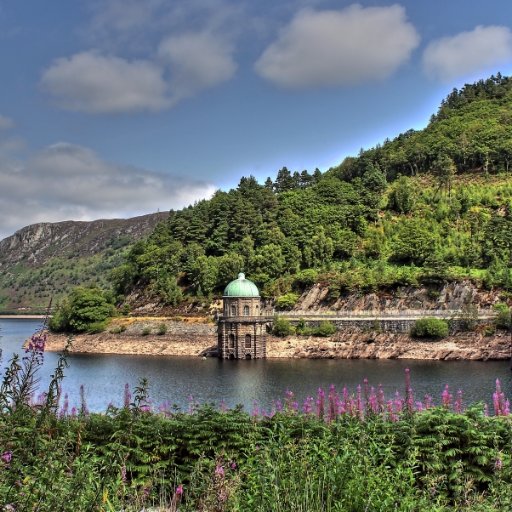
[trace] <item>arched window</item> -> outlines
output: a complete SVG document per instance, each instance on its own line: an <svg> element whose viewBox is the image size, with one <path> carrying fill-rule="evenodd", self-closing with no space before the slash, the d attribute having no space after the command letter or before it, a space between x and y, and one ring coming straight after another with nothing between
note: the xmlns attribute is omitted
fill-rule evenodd
<svg viewBox="0 0 512 512"><path fill-rule="evenodd" d="M235 336L234 334L230 334L229 337L229 348L234 348L235 342Z"/></svg>
<svg viewBox="0 0 512 512"><path fill-rule="evenodd" d="M245 337L245 348L251 348L252 345L251 340L251 334L246 334Z"/></svg>
<svg viewBox="0 0 512 512"><path fill-rule="evenodd" d="M236 316L237 312L237 309L236 304L232 304L231 307L231 314L232 316Z"/></svg>
<svg viewBox="0 0 512 512"><path fill-rule="evenodd" d="M247 305L245 305L243 309L243 315L245 316L249 316L249 306Z"/></svg>

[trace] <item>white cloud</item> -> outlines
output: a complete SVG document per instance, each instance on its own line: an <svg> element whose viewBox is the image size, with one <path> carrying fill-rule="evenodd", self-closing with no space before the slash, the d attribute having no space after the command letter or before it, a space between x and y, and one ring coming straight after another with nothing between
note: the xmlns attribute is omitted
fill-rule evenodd
<svg viewBox="0 0 512 512"><path fill-rule="evenodd" d="M0 159L0 177L1 189L0 214L1 219L0 239L13 233L21 227L37 222L53 222L65 220L91 220L99 218L129 217L155 211L181 208L199 199L211 196L215 189L211 184L194 180L106 162L100 158L90 149L66 143L58 143L47 148L24 163L11 164L6 159Z"/></svg>
<svg viewBox="0 0 512 512"><path fill-rule="evenodd" d="M419 37L413 25L407 21L404 8L399 5L364 8L357 3L339 11L330 10L318 11L306 9L299 12L287 26L283 28L277 40L268 47L255 64L256 71L264 78L284 87L297 88L352 85L371 80L383 79L389 76L402 64L407 61L411 53L419 45Z"/></svg>
<svg viewBox="0 0 512 512"><path fill-rule="evenodd" d="M0 116L0 130L6 130L12 128L14 125L13 121L9 118L5 116L1 115Z"/></svg>
<svg viewBox="0 0 512 512"><path fill-rule="evenodd" d="M165 64L169 66L171 77L172 94L175 99L180 99L195 94L204 89L212 87L232 78L236 70L236 64L233 58L233 47L219 36L206 32L188 33L167 38L160 44L158 52L159 56Z"/></svg>
<svg viewBox="0 0 512 512"><path fill-rule="evenodd" d="M129 61L118 57L100 55L94 52L84 52L76 54L69 58L62 58L55 61L43 74L41 82L43 87L56 98L61 106L70 110L98 113L113 112L124 112L142 110L158 110L168 106L167 87L162 75L163 70L150 61L142 60Z"/></svg>
<svg viewBox="0 0 512 512"><path fill-rule="evenodd" d="M489 68L505 63L509 63L512 59L512 33L509 28L502 26L477 26L474 30L460 33L451 37L445 37L432 42L426 48L423 57L423 66L425 71L429 76L446 81L476 73L485 71Z"/></svg>

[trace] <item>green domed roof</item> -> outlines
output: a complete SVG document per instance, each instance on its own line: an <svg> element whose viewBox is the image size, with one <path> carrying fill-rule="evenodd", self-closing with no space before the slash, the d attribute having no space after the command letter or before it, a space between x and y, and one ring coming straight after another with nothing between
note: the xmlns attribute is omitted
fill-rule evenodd
<svg viewBox="0 0 512 512"><path fill-rule="evenodd" d="M241 273L238 275L238 279L231 281L226 287L223 294L224 297L260 297L259 291L256 285L251 281L245 278L245 274Z"/></svg>

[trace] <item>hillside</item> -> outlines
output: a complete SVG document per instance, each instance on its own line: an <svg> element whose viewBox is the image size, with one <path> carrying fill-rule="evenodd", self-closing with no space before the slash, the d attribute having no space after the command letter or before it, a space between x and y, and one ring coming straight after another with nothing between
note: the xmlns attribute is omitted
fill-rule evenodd
<svg viewBox="0 0 512 512"><path fill-rule="evenodd" d="M324 173L292 172L285 167L262 185L252 177L242 177L237 188L227 192L219 191L211 199L171 214L147 239L136 244L114 273L114 288L134 304L148 301L169 305L218 296L225 285L242 269L258 284L264 297L274 299L283 307L292 307L300 295L315 283L327 288L326 303L333 303L346 293L390 292L402 286L429 286L434 290L446 282L468 280L479 287L502 290L505 300L512 291L512 176L509 171L512 155L512 79L500 75L452 91L423 131L410 131L345 161Z"/></svg>
<svg viewBox="0 0 512 512"><path fill-rule="evenodd" d="M128 219L113 219L88 222L68 221L56 223L41 223L28 226L0 241L0 311L44 311L51 297L57 301L74 286L82 284L93 284L106 285L109 271L121 263L123 256L136 241L148 235L158 223L166 219L169 213L156 213Z"/></svg>

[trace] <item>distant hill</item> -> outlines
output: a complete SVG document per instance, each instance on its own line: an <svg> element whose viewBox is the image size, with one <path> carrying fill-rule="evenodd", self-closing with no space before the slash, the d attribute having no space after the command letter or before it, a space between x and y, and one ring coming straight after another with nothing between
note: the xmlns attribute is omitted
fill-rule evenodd
<svg viewBox="0 0 512 512"><path fill-rule="evenodd" d="M135 242L151 233L159 222L165 221L169 213L155 213L128 219L105 219L88 222L78 221L67 221L55 223L39 223L25 227L8 237L0 241L0 311L5 312L43 311L52 297L56 301L76 285L91 284L106 285L106 279L110 270L121 263L125 254Z"/></svg>

